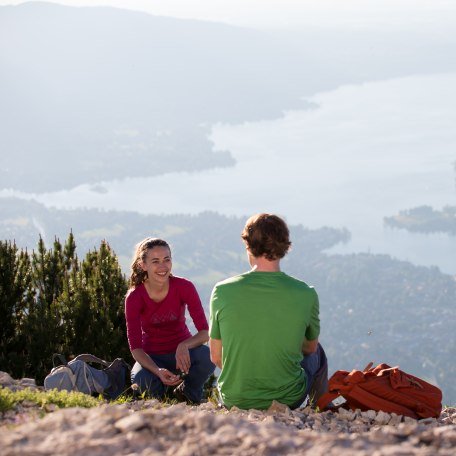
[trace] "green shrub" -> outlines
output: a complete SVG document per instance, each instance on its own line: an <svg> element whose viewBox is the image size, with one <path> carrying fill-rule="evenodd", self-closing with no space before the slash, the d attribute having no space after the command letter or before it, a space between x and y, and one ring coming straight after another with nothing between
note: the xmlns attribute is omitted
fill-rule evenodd
<svg viewBox="0 0 456 456"><path fill-rule="evenodd" d="M72 232L64 245L56 238L51 249L46 248L44 241L40 236L36 252L19 251L14 243L0 241L0 343L0 370L10 373L14 378L32 377L41 383L52 367L52 354L61 352L68 359L81 353L91 353L108 360L120 357L128 359L130 355L127 342L123 303L127 288L127 282L121 271L116 255L104 240L98 250L88 252L83 261L79 262L76 253L76 245Z"/></svg>

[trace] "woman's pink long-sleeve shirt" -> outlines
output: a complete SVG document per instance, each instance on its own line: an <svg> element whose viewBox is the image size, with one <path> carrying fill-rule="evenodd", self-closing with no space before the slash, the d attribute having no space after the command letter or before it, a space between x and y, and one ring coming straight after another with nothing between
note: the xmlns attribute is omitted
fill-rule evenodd
<svg viewBox="0 0 456 456"><path fill-rule="evenodd" d="M185 308L186 304L197 331L208 330L208 323L199 296L193 283L186 279L171 275L168 294L159 304L150 298L143 283L128 292L125 302L125 311L127 327L127 334L130 350L141 348L148 354L161 354L175 352L179 343L189 338L191 334L185 322Z"/></svg>

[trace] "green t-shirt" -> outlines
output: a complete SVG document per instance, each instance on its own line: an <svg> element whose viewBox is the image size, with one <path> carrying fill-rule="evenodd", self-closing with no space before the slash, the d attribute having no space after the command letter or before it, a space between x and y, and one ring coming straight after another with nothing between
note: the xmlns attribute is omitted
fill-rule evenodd
<svg viewBox="0 0 456 456"><path fill-rule="evenodd" d="M210 338L221 339L223 348L222 359L223 366L218 382L220 393L226 406L231 407L265 409L271 405L272 400L291 405L304 395L306 387L306 375L300 364L303 358L302 347L304 339L313 340L319 336L319 305L316 291L305 283L281 272L265 272L251 271L216 284L212 292L210 308Z"/></svg>

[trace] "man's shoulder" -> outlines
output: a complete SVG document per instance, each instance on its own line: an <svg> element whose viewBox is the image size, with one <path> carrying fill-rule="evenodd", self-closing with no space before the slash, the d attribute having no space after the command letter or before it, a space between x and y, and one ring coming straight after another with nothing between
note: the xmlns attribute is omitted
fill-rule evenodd
<svg viewBox="0 0 456 456"><path fill-rule="evenodd" d="M279 280L285 283L290 286L294 286L302 289L309 290L314 290L314 287L312 285L308 285L305 281L292 276L285 273L274 273L274 278ZM215 286L220 287L236 285L241 284L244 282L249 282L249 278L250 279L254 280L255 275L250 271L244 273L233 276L218 282Z"/></svg>
<svg viewBox="0 0 456 456"><path fill-rule="evenodd" d="M228 278L223 280L216 283L215 288L222 288L235 286L243 281L247 275L247 273L242 273L244 274L239 274Z"/></svg>
<svg viewBox="0 0 456 456"><path fill-rule="evenodd" d="M294 285L306 289L313 289L314 287L306 282L291 275L284 273L284 277Z"/></svg>
<svg viewBox="0 0 456 456"><path fill-rule="evenodd" d="M314 286L309 284L303 280L297 278L289 275L288 274L284 274L282 282L282 287L285 288L290 292L298 293L299 295L306 296L312 299L318 299L318 295L316 290Z"/></svg>

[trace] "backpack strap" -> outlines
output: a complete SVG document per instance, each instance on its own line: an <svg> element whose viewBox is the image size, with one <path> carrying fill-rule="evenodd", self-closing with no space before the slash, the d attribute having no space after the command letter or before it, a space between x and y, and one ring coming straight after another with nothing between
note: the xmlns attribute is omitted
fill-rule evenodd
<svg viewBox="0 0 456 456"><path fill-rule="evenodd" d="M316 406L317 405L318 409L321 411L325 410L331 402L335 399L340 396L340 392L328 392L324 394L318 399Z"/></svg>
<svg viewBox="0 0 456 456"><path fill-rule="evenodd" d="M78 361L76 360L82 361L88 363L97 363L103 366L104 367L108 367L110 364L106 361L101 359L94 355L90 354L81 354L77 356L71 361Z"/></svg>
<svg viewBox="0 0 456 456"><path fill-rule="evenodd" d="M97 380L93 373L93 369L96 369L92 367L91 367L86 363L88 362L84 362L83 366L84 372L84 377L88 390L90 391L92 390L91 386L89 382L89 378L90 378L93 384L93 386L97 393L103 395L104 391L104 387Z"/></svg>
<svg viewBox="0 0 456 456"><path fill-rule="evenodd" d="M345 394L349 392L354 386L356 384L363 381L364 373L360 371L355 370L351 372L340 370L334 373L329 380L328 385L328 392L322 395L317 402L317 407L321 410L325 410L331 402L338 397L342 396L347 399ZM366 369L370 368L369 364Z"/></svg>

